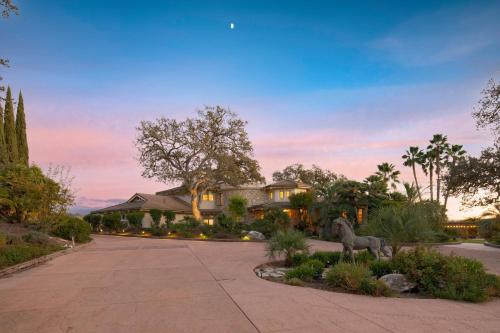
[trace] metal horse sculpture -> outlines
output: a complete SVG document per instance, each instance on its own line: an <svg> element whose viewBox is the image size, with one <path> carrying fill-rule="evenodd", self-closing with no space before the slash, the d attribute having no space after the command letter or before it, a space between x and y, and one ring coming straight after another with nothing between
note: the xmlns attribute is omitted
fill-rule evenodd
<svg viewBox="0 0 500 333"><path fill-rule="evenodd" d="M371 236L365 236L363 237L355 235L352 225L347 219L341 217L334 220L332 231L335 234L340 234L342 245L343 243L343 251L340 260L341 262L345 253L349 253L352 262L354 262L354 255L353 250L357 250L366 249L375 256L379 260L381 252L382 253L389 258L390 254L385 247L385 243L384 239Z"/></svg>

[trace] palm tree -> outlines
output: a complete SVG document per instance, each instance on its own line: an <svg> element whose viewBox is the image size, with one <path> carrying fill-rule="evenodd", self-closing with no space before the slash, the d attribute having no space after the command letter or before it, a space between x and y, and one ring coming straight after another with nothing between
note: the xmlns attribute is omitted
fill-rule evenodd
<svg viewBox="0 0 500 333"><path fill-rule="evenodd" d="M441 169L444 164L444 154L448 148L447 136L440 134L435 134L430 141L431 145L430 144L431 149L435 150L435 158L436 174L437 178L436 183L436 197L438 204L440 201L441 177Z"/></svg>
<svg viewBox="0 0 500 333"><path fill-rule="evenodd" d="M448 168L453 168L459 160L463 158L466 153L466 151L464 150L462 145L456 145L454 144L447 148L445 157ZM448 199L450 191L450 190L449 186L447 186L444 198L444 208L446 209ZM449 177L453 177L452 176L449 172ZM450 181L449 179L448 182Z"/></svg>
<svg viewBox="0 0 500 333"><path fill-rule="evenodd" d="M403 183L405 190L405 192L408 202L413 203L416 201L417 195L418 195L420 199L419 199L421 202L420 194L417 187L412 183L405 182Z"/></svg>
<svg viewBox="0 0 500 333"><path fill-rule="evenodd" d="M430 176L429 177L430 201L433 202L433 178L434 170L435 152L432 146L430 145L429 145L422 160L422 168L425 174Z"/></svg>
<svg viewBox="0 0 500 333"><path fill-rule="evenodd" d="M382 180L387 187L390 183L390 186L395 190L396 188L396 183L399 183L399 179L400 171L396 170L394 164L390 164L386 162L383 163L377 166L378 170L376 173L376 175L380 176Z"/></svg>
<svg viewBox="0 0 500 333"><path fill-rule="evenodd" d="M424 154L423 150L422 150L417 146L410 146L406 153L401 157L405 160L403 164L405 166L411 167L412 169L419 201L422 201L422 199L417 177L416 172L416 164L420 164L421 161Z"/></svg>

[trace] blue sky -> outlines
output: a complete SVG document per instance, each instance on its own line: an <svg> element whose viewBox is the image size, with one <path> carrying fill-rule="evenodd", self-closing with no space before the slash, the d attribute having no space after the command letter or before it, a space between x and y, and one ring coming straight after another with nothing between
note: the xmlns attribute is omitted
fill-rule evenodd
<svg viewBox="0 0 500 333"><path fill-rule="evenodd" d="M500 3L493 1L224 1L17 1L21 15L0 21L2 44L1 55L10 59L13 67L0 73L16 92L22 88L27 108L33 161L47 167L48 163L71 165L81 205L101 205L103 200L127 197L137 191L150 192L166 186L141 179L132 142L138 121L163 116L181 118L194 115L195 110L205 105L220 104L231 108L249 121L248 129L255 146L255 152L268 179L272 171L291 163L317 164L360 180L374 171L376 164L383 161L393 162L402 169L405 180L412 180L402 165L400 157L408 145L424 145L433 133L445 133L453 143L463 143L468 151L475 153L492 141L486 132L476 132L470 113L488 79L500 77ZM228 28L233 21L235 29Z"/></svg>

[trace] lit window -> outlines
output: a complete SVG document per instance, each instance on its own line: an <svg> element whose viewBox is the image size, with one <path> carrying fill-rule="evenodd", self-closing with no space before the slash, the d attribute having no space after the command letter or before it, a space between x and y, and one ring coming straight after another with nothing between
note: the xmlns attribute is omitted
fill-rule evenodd
<svg viewBox="0 0 500 333"><path fill-rule="evenodd" d="M290 218L291 216L291 210L289 209L283 209L284 214L285 212Z"/></svg>
<svg viewBox="0 0 500 333"><path fill-rule="evenodd" d="M204 218L203 221L204 224L209 225L213 225L214 223L214 219L212 218Z"/></svg>
<svg viewBox="0 0 500 333"><path fill-rule="evenodd" d="M358 208L357 213L357 215L358 223L361 224L363 220L363 210L362 208Z"/></svg>
<svg viewBox="0 0 500 333"><path fill-rule="evenodd" d="M284 191L282 190L279 191L279 196L280 200L283 200L284 198Z"/></svg>
<svg viewBox="0 0 500 333"><path fill-rule="evenodd" d="M273 191L269 191L271 192L268 192L268 197L271 201L272 200L274 195L273 196Z"/></svg>
<svg viewBox="0 0 500 333"><path fill-rule="evenodd" d="M203 194L202 199L204 201L214 201L214 195L212 191L207 191Z"/></svg>
<svg viewBox="0 0 500 333"><path fill-rule="evenodd" d="M290 194L290 191L286 191L286 198L289 198Z"/></svg>

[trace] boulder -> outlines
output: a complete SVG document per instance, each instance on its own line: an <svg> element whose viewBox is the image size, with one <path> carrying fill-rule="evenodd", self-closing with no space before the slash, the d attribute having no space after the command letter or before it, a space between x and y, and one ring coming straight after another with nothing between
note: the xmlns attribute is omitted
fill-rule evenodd
<svg viewBox="0 0 500 333"><path fill-rule="evenodd" d="M402 274L392 273L393 274L388 274L381 277L379 280L383 281L391 290L398 292L406 292L411 290L415 288L416 284L410 281Z"/></svg>
<svg viewBox="0 0 500 333"><path fill-rule="evenodd" d="M247 235L250 239L257 240L265 240L266 238L263 234L257 231L249 231Z"/></svg>

